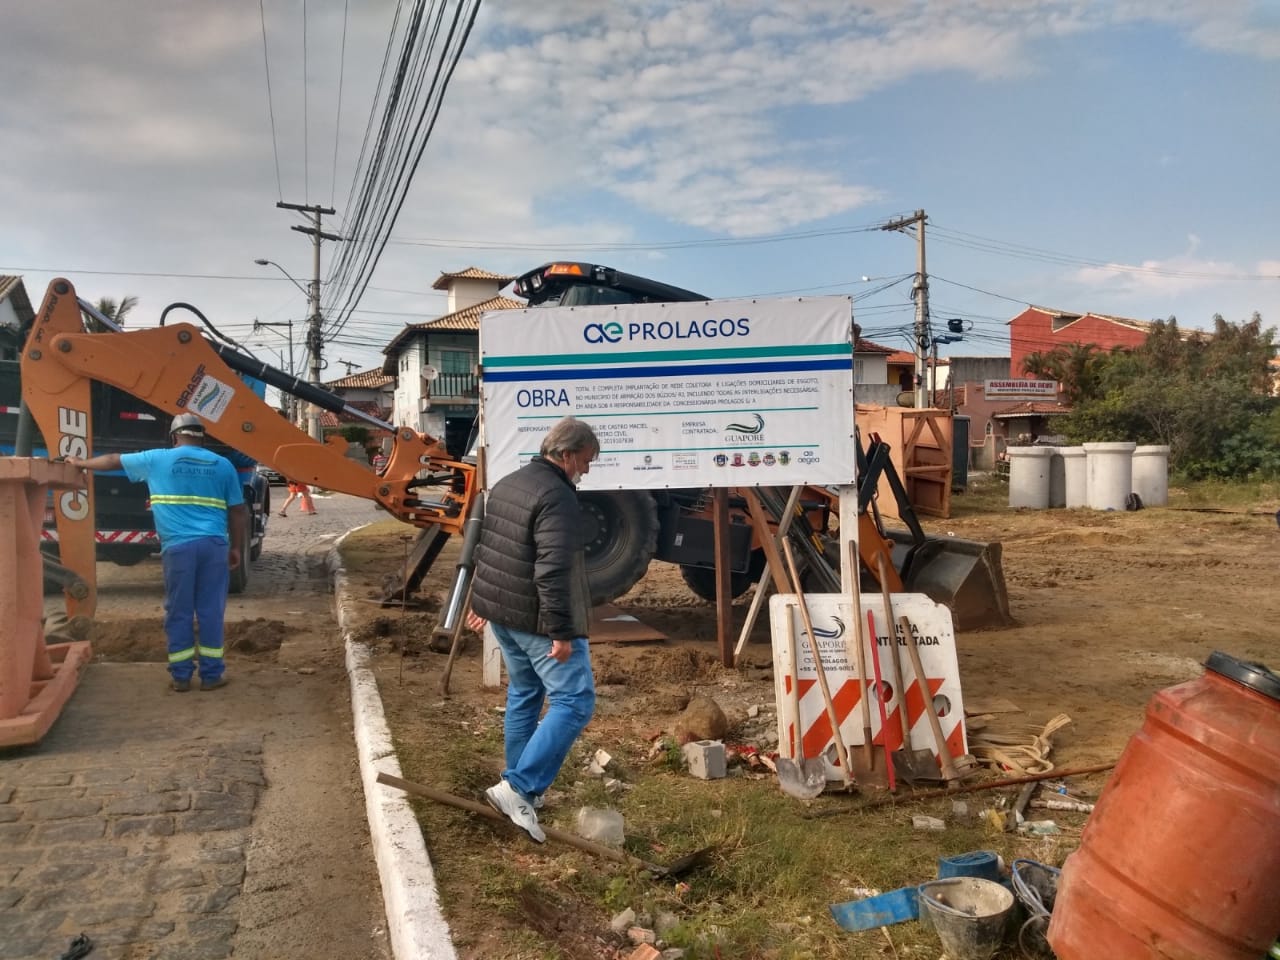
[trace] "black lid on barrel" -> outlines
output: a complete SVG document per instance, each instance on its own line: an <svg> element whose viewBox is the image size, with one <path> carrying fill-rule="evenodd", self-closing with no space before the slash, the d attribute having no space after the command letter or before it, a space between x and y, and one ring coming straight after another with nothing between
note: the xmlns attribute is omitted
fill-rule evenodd
<svg viewBox="0 0 1280 960"><path fill-rule="evenodd" d="M1215 651L1204 664L1206 668L1280 702L1280 677L1262 664L1242 660L1220 651Z"/></svg>

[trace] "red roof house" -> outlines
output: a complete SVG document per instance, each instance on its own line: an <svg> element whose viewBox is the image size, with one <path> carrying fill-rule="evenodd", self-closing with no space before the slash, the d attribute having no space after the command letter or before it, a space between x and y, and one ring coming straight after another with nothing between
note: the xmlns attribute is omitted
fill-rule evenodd
<svg viewBox="0 0 1280 960"><path fill-rule="evenodd" d="M1105 352L1115 347L1134 348L1145 342L1152 326L1150 322L1089 312L1081 314L1032 305L1009 321L1011 346L1010 371L1014 378L1028 374L1023 363L1031 353L1047 353L1058 347L1077 345L1092 345Z"/></svg>

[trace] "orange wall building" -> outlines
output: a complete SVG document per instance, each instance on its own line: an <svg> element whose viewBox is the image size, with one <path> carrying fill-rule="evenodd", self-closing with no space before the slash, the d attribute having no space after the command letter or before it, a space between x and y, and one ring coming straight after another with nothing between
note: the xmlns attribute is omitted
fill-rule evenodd
<svg viewBox="0 0 1280 960"><path fill-rule="evenodd" d="M1152 326L1150 322L1093 313L1078 314L1044 307L1031 306L1010 320L1010 373L1015 378L1027 375L1024 365L1026 357L1033 353L1046 353L1058 347L1077 344L1094 346L1105 352L1115 347L1134 348L1144 343Z"/></svg>

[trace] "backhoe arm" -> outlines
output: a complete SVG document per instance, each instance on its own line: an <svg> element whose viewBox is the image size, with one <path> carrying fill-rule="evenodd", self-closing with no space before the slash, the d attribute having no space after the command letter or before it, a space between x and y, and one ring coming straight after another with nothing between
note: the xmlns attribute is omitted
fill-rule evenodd
<svg viewBox="0 0 1280 960"><path fill-rule="evenodd" d="M23 397L54 456L92 456L90 381L104 382L171 414L195 413L204 421L208 434L294 480L373 500L397 518L420 527L438 523L448 534L461 532L474 491L474 467L451 459L441 442L406 427L395 428L393 449L382 475L345 456L346 442L319 443L289 422L246 385L228 363L249 374L260 363L219 345L217 351L194 325L184 323L117 333L83 333L80 304L71 282L59 278L50 284L21 358ZM63 564L82 575L94 567L94 506L91 486L89 491L64 491L55 507ZM437 486L424 496L416 491L433 483Z"/></svg>

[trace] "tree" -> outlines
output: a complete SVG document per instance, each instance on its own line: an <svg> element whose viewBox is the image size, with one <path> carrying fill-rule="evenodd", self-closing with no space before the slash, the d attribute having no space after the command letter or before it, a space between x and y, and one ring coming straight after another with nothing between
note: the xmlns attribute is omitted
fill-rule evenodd
<svg viewBox="0 0 1280 960"><path fill-rule="evenodd" d="M1033 352L1024 359L1023 366L1026 371L1034 376L1059 382L1067 404L1074 405L1083 398L1096 392L1102 369L1106 365L1109 355L1093 344L1073 344L1060 345L1047 352Z"/></svg>
<svg viewBox="0 0 1280 960"><path fill-rule="evenodd" d="M1078 441L1129 441L1170 446L1170 465L1190 478L1274 475L1280 468L1274 441L1280 414L1275 413L1277 400L1269 395L1273 329L1263 330L1261 318L1256 312L1248 323L1235 325L1215 315L1213 333L1180 331L1175 318L1154 323L1144 343L1128 351L1112 351L1086 373L1080 400L1062 426L1065 434Z"/></svg>
<svg viewBox="0 0 1280 960"><path fill-rule="evenodd" d="M137 305L139 299L135 296L129 295L122 298L119 302L109 297L101 297L95 305L95 309L122 328L125 324L125 318ZM90 316L86 318L86 326L89 331L99 333L108 332L108 328L101 324L97 319Z"/></svg>

